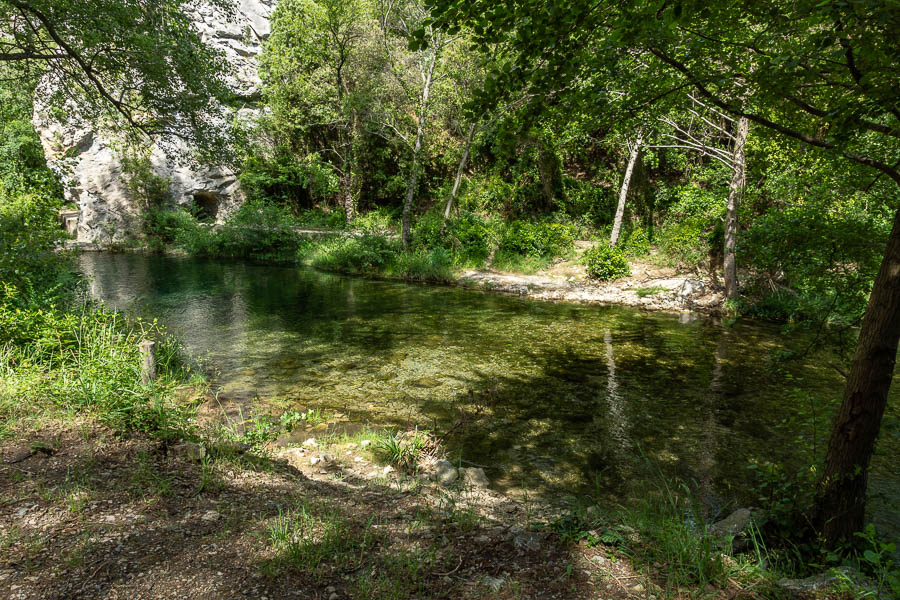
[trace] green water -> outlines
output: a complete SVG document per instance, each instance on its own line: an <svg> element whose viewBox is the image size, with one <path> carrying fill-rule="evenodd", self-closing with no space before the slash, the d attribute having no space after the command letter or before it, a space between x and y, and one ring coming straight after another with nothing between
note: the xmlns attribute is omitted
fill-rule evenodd
<svg viewBox="0 0 900 600"><path fill-rule="evenodd" d="M462 420L447 443L455 456L484 466L498 490L559 498L567 492L592 493L612 499L635 495L648 484L647 459L665 474L690 480L712 508L750 501L755 474L748 465L776 463L792 471L811 463L814 443L819 452L842 387L841 377L819 357L784 366L774 360L780 352L806 344L806 339L785 337L777 326L740 322L729 327L698 316L654 314L628 308L542 303L457 289L373 281L332 275L302 268L124 254L82 254L81 268L92 277L91 293L111 306L156 316L214 370L221 397L257 398L256 402L342 413L348 422L400 427L421 426L443 432ZM900 434L895 387L872 472L873 509L879 522L896 529Z"/></svg>

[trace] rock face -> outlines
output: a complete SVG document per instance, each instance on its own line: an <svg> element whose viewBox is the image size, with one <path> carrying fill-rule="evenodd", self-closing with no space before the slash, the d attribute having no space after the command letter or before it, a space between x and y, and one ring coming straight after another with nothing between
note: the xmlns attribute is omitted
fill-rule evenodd
<svg viewBox="0 0 900 600"><path fill-rule="evenodd" d="M96 133L89 124L74 122L59 122L52 117L46 107L36 104L33 121L40 138L49 165L63 176L66 200L76 203L80 211L75 236L78 242L104 243L121 239L138 225L139 208L131 195L115 141ZM270 32L269 19L276 0L239 0L236 15L230 20L218 10L201 2L191 16L206 43L222 51L234 69L229 84L238 96L250 98L257 94L260 83L257 68L256 58ZM191 149L176 140L163 140L151 149L149 160L154 174L169 180L171 197L179 205L197 204L207 216L219 222L240 204L242 198L236 174L226 166L200 169L174 163L170 156L189 155ZM170 148L168 155L161 147Z"/></svg>

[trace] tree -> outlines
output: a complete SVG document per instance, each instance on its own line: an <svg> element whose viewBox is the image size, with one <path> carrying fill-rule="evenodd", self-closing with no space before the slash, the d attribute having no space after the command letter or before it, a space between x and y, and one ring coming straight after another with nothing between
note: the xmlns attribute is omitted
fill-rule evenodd
<svg viewBox="0 0 900 600"><path fill-rule="evenodd" d="M636 1L585 3L570 1L548 4L534 0L439 0L434 11L437 23L451 32L462 25L472 27L477 42L484 46L502 44L516 56L516 68L494 74L485 87L486 95L515 86L545 92L574 86L592 72L612 73L628 67L631 81L622 98L612 98L601 77L590 92L599 118L646 109L688 89L723 112L870 168L900 185L900 110L896 88L900 59L895 40L900 39L900 12L896 0L802 0L798 2L767 0L751 3L710 3L699 0L653 3ZM833 545L852 538L864 523L867 472L887 400L900 338L900 206L897 211L878 275L874 281L839 412L834 424L816 498L815 521L826 542Z"/></svg>
<svg viewBox="0 0 900 600"><path fill-rule="evenodd" d="M620 188L616 210L614 218L613 227L610 238L610 247L616 247L621 230L627 196L634 169L641 151L643 140L643 133L639 130L633 143L629 143L629 157L626 168Z"/></svg>
<svg viewBox="0 0 900 600"><path fill-rule="evenodd" d="M705 104L694 97L690 96L693 107L687 110L691 117L690 124L684 127L670 117L661 118L675 133L665 135L673 140L673 144L656 146L682 148L700 152L704 156L709 156L727 166L731 173L725 214L723 266L726 298L733 301L738 298L738 288L736 256L738 225L738 207L746 182L746 143L749 130L749 121L744 117L735 119L722 112ZM716 140L726 140L728 148L719 147ZM694 130L695 124L700 131Z"/></svg>
<svg viewBox="0 0 900 600"><path fill-rule="evenodd" d="M390 0L380 4L378 9L382 32L384 52L389 64L390 74L414 109L415 135L406 135L393 123L386 120L385 124L400 138L410 151L409 172L402 211L401 238L404 248L408 246L410 236L412 211L422 169L425 139L433 101L432 92L434 87L445 75L441 68L445 65L444 54L456 38L445 35L443 31L428 24L426 6L417 0L405 2ZM424 36L426 44L414 44L416 32ZM401 41L412 52L406 51L397 44Z"/></svg>
<svg viewBox="0 0 900 600"><path fill-rule="evenodd" d="M161 0L153 3L140 0L0 0L0 63L16 63L30 77L43 79L37 91L42 100L91 120L110 118L148 136L173 136L206 145L221 141L220 103L231 95L224 79L228 68L221 56L206 46L185 11L193 3L188 0ZM234 0L209 0L215 9L232 13Z"/></svg>
<svg viewBox="0 0 900 600"><path fill-rule="evenodd" d="M373 53L367 45L373 44L375 24L371 16L372 7L363 0L285 0L277 5L272 21L273 31L261 59L261 72L266 84L266 99L273 111L277 127L283 135L306 148L306 152L318 152L335 168L340 180L341 202L348 224L355 217L359 198L360 178L358 160L359 147L366 132L367 114L378 69L366 56Z"/></svg>

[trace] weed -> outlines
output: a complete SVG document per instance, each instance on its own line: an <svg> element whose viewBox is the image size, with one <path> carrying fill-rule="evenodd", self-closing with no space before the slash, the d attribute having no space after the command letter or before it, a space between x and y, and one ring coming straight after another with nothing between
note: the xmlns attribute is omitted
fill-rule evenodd
<svg viewBox="0 0 900 600"><path fill-rule="evenodd" d="M288 511L279 509L279 514L268 530L268 540L275 556L263 565L263 570L272 576L288 570L304 572L319 580L323 579L331 569L342 568L358 563L367 551L377 542L373 526L374 517L361 527L347 519L339 512L323 504L302 502Z"/></svg>
<svg viewBox="0 0 900 600"><path fill-rule="evenodd" d="M640 287L635 289L635 293L641 298L654 295L666 291L666 288L658 286L650 286L648 287Z"/></svg>
<svg viewBox="0 0 900 600"><path fill-rule="evenodd" d="M435 550L430 550L400 551L382 554L378 557L377 564L372 570L371 574L363 575L356 583L357 598L368 600L399 600L422 594L426 591L425 584L425 576L435 562Z"/></svg>
<svg viewBox="0 0 900 600"><path fill-rule="evenodd" d="M135 463L129 475L131 494L146 499L169 496L173 494L173 481L172 476L159 470L152 455L147 452L141 451L137 454Z"/></svg>
<svg viewBox="0 0 900 600"><path fill-rule="evenodd" d="M425 450L430 446L430 437L427 431L421 431L417 429L406 434L384 435L378 438L375 443L375 453L377 458L398 468L414 471L423 457Z"/></svg>

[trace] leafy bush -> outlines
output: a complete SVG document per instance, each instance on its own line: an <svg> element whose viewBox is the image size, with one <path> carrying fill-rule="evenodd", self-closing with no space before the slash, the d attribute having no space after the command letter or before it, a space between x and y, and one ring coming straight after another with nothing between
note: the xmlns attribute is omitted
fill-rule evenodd
<svg viewBox="0 0 900 600"><path fill-rule="evenodd" d="M412 237L412 248L422 250L440 248L449 252L454 265L482 266L494 247L496 236L493 223L484 219L480 215L467 211L462 211L459 216L450 217L442 235L443 216L437 212L429 212L417 221Z"/></svg>
<svg viewBox="0 0 900 600"><path fill-rule="evenodd" d="M614 215L616 198L613 192L592 182L582 181L568 177L564 177L563 181L565 193L560 202L562 212L570 219L580 225L595 228L601 225L611 223Z"/></svg>
<svg viewBox="0 0 900 600"><path fill-rule="evenodd" d="M324 243L312 259L312 265L321 269L340 272L360 274L376 274L381 272L395 259L400 250L398 243L380 236L365 235L360 237L354 237L340 238Z"/></svg>
<svg viewBox="0 0 900 600"><path fill-rule="evenodd" d="M864 311L871 287L880 264L883 245L888 236L890 220L851 203L823 206L817 203L803 203L761 216L739 240L739 261L752 267L761 277L755 310L768 312L773 303L782 309L781 320L802 320L817 315L845 324L854 322ZM783 287L775 294L771 293L770 281L777 281Z"/></svg>
<svg viewBox="0 0 900 600"><path fill-rule="evenodd" d="M277 148L267 155L254 146L242 165L240 180L250 199L256 201L268 201L295 208L312 205L315 201L329 199L338 192L338 178L332 167L315 153L299 159L295 153L283 148Z"/></svg>
<svg viewBox="0 0 900 600"><path fill-rule="evenodd" d="M394 264L390 268L391 272L404 278L419 281L442 282L448 282L452 280L452 270L453 258L450 252L443 248L433 248L429 250L418 250L397 254Z"/></svg>
<svg viewBox="0 0 900 600"><path fill-rule="evenodd" d="M351 225L351 229L369 234L380 233L386 233L395 230L398 224L398 211L381 207L367 212L356 217Z"/></svg>
<svg viewBox="0 0 900 600"><path fill-rule="evenodd" d="M631 230L623 242L622 246L624 251L627 255L635 257L646 256L650 251L650 241L646 231L642 228L638 227Z"/></svg>
<svg viewBox="0 0 900 600"><path fill-rule="evenodd" d="M67 255L62 255L55 250L62 234L56 219L56 214L61 203L59 199L43 193L19 194L0 203L0 303L11 303L17 306L48 306L69 293L77 280Z"/></svg>
<svg viewBox="0 0 900 600"><path fill-rule="evenodd" d="M504 228L499 247L501 252L543 258L550 258L570 252L574 247L574 230L572 226L556 223L513 221Z"/></svg>
<svg viewBox="0 0 900 600"><path fill-rule="evenodd" d="M173 209L157 208L151 209L144 215L143 228L144 233L149 237L151 244L158 245L182 244L198 229L199 225L195 217L181 207Z"/></svg>
<svg viewBox="0 0 900 600"><path fill-rule="evenodd" d="M709 242L709 237L705 230L706 222L699 219L689 219L684 221L668 223L660 232L658 238L659 248L667 260L671 265L693 267L704 262L708 256L710 247Z"/></svg>
<svg viewBox="0 0 900 600"><path fill-rule="evenodd" d="M614 248L602 243L584 252L583 261L587 268L588 276L594 279L603 280L612 280L630 275L630 267L625 255L620 248Z"/></svg>
<svg viewBox="0 0 900 600"><path fill-rule="evenodd" d="M321 208L314 208L301 211L297 218L297 224L304 227L321 228L332 230L343 230L347 224L344 212L337 210L325 210Z"/></svg>

